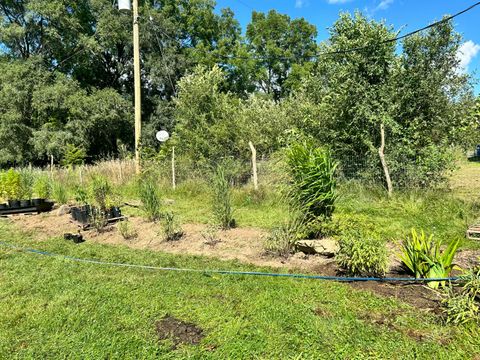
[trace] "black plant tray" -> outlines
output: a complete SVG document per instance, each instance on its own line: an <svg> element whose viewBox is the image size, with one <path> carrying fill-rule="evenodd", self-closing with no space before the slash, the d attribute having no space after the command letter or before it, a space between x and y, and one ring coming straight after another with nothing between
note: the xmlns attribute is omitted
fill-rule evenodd
<svg viewBox="0 0 480 360"><path fill-rule="evenodd" d="M35 206L33 205L26 207L21 207L9 208L9 207L0 210L0 216L4 216L18 214L39 213L52 211L54 203L52 202L46 201L43 203Z"/></svg>

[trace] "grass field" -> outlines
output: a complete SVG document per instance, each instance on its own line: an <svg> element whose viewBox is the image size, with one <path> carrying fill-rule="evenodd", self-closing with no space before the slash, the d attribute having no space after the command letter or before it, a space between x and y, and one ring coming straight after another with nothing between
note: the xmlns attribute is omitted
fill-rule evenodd
<svg viewBox="0 0 480 360"><path fill-rule="evenodd" d="M20 252L0 247L0 358L29 359L47 358L92 359L105 358L120 359L181 358L216 359L235 358L286 359L379 358L466 359L480 356L480 343L477 326L465 327L445 326L438 317L390 299L377 297L369 292L351 289L350 285L321 281L235 276L207 276L200 273L175 273L111 267L101 265L77 263L67 260ZM147 265L188 267L199 269L223 268L257 270L249 266L194 257L177 256L91 244L74 245L59 238L40 243L27 236L12 232L10 225L0 224L0 238L24 247L34 247L67 255ZM205 336L198 345L181 345L174 349L170 340L158 341L154 323L167 315L195 324L203 330Z"/></svg>

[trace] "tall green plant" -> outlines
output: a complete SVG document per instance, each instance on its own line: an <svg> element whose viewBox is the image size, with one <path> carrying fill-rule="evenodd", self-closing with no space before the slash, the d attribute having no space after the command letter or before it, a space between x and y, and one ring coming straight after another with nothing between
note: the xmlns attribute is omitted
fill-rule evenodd
<svg viewBox="0 0 480 360"><path fill-rule="evenodd" d="M213 203L212 201L213 212L216 222L224 229L235 227L235 220L233 216L232 196L230 182L225 170L224 166L220 165L216 167L213 178Z"/></svg>
<svg viewBox="0 0 480 360"><path fill-rule="evenodd" d="M147 177L140 180L139 187L139 196L141 201L143 205L143 209L149 221L156 221L160 219L162 214L161 212L162 206L161 195L157 184L152 177Z"/></svg>
<svg viewBox="0 0 480 360"><path fill-rule="evenodd" d="M423 231L419 234L413 228L410 236L404 241L400 258L405 267L417 278L447 278L451 272L455 267L453 260L459 245L459 239L452 241L443 252L441 249L442 242L434 239L432 234L428 238ZM433 288L438 288L440 283L443 287L446 283L444 281L440 282L429 282L428 285Z"/></svg>
<svg viewBox="0 0 480 360"><path fill-rule="evenodd" d="M36 179L34 183L33 190L34 194L40 198L46 199L49 198L51 191L50 180L48 176L46 175L41 175L36 178Z"/></svg>
<svg viewBox="0 0 480 360"><path fill-rule="evenodd" d="M103 212L105 212L107 207L107 198L111 195L112 191L111 186L108 180L103 176L97 175L92 178L90 185L90 194L95 203L100 209Z"/></svg>
<svg viewBox="0 0 480 360"><path fill-rule="evenodd" d="M335 173L337 164L332 158L328 150L316 147L310 143L294 143L287 149L287 161L288 169L291 179L291 183L288 193L293 205L299 209L305 215L307 222L316 221L319 219L330 219L335 209L335 201L337 197Z"/></svg>
<svg viewBox="0 0 480 360"><path fill-rule="evenodd" d="M2 189L3 187L4 196L9 200L19 200L22 196L22 190L21 177L20 173L13 169L9 169L3 176L3 184Z"/></svg>

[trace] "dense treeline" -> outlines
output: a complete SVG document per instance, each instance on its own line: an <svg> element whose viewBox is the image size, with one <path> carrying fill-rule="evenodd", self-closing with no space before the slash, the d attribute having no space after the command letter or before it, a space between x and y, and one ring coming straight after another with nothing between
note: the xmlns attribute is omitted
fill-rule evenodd
<svg viewBox="0 0 480 360"><path fill-rule="evenodd" d="M230 8L216 11L214 0L149 0L141 2L141 33L144 136L143 149L150 155L158 149L154 137L155 130L163 128L173 132L178 153L200 165L230 157L240 160L248 160L248 141L252 141L262 156L267 156L293 140L308 139L330 148L339 160L362 158L362 166L349 169L349 173L381 177L382 170L378 156L381 128L385 128L385 156L396 185L411 184L423 185L436 181L451 164L451 147L475 142L476 123L471 79L458 68L457 52L462 39L448 22L406 39L401 44L402 52L397 51L395 42L381 42L397 35L391 26L370 20L360 14L342 14L330 30L329 40L316 44L317 28L303 19L292 19L273 10L266 14L254 12L244 36ZM132 112L133 78L131 15L120 13L110 0L1 0L0 5L0 141L0 163L4 166L29 163L45 164L51 155L59 162L77 149L91 161L131 149L133 136ZM361 51L341 52L359 46Z"/></svg>

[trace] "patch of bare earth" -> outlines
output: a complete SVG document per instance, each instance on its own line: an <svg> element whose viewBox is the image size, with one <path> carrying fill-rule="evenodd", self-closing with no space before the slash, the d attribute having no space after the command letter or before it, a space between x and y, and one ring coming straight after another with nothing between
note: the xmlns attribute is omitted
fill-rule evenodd
<svg viewBox="0 0 480 360"><path fill-rule="evenodd" d="M180 345L198 345L204 337L203 330L194 324L182 321L170 316L168 316L156 322L156 330L159 341L166 340L172 340L175 349Z"/></svg>
<svg viewBox="0 0 480 360"><path fill-rule="evenodd" d="M209 233L207 224L183 224L184 237L177 241L163 241L160 224L148 222L140 217L131 217L129 220L138 233L137 238L126 241L117 230L115 225L103 232L98 233L94 230L85 231L81 232L86 241L114 245L124 245L137 249L145 249L176 254L182 254L197 255L216 258L224 260L234 260L259 266L280 267L305 271L311 271L318 267L332 262L332 260L318 255L308 255L298 254L287 258L275 257L265 254L264 245L264 238L267 233L263 230L252 228L238 228L225 231L218 231L213 241L204 233ZM12 221L22 230L34 233L35 239L44 240L54 237L62 237L66 233L77 233L79 229L78 224L72 220L70 215L58 216L53 212L47 214L11 217Z"/></svg>

